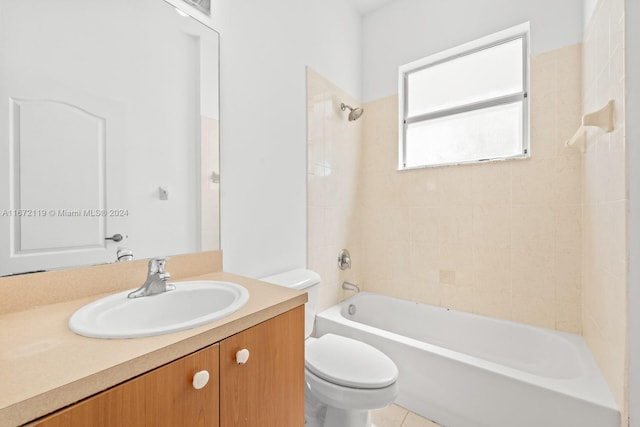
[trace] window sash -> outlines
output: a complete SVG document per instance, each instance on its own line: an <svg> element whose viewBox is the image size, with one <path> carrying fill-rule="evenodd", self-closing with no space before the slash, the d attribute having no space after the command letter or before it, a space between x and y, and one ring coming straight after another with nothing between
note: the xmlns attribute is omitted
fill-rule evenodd
<svg viewBox="0 0 640 427"><path fill-rule="evenodd" d="M454 115L466 112L483 109L498 105L508 104L527 99L527 92L524 91L513 94L474 103L437 111L430 113L422 114L407 118L403 121L405 125L418 122L426 121L446 116Z"/></svg>
<svg viewBox="0 0 640 427"><path fill-rule="evenodd" d="M520 100L509 104L501 104L488 108L473 110L426 121L418 121L407 126L407 148L408 156L405 168L410 169L423 167L427 165L438 166L452 164L463 164L481 161L510 158L521 155L521 146L512 142L521 140L523 133L523 104Z"/></svg>
<svg viewBox="0 0 640 427"><path fill-rule="evenodd" d="M524 157L528 155L529 133L528 78L528 32L521 32L517 34L496 40L468 50L419 66L402 70L402 124L400 170L442 166L454 164L471 163L497 159L480 159L471 161L442 164L428 164L420 166L413 166L407 167L407 129L410 124L427 121L443 117L520 101L523 106L523 129L521 155L511 156L499 159ZM408 81L408 76L412 73L447 62L491 48L518 39L522 39L522 90L511 94L449 108L408 117L408 92L409 88Z"/></svg>

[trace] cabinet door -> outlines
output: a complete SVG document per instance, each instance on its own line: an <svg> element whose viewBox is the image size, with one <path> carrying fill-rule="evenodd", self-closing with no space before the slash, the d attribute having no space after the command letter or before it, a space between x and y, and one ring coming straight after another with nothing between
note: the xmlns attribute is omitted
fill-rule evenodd
<svg viewBox="0 0 640 427"><path fill-rule="evenodd" d="M220 412L220 427L304 427L304 305L290 311L228 338L220 343ZM237 364L236 353L243 349L249 350L249 360L244 364Z"/></svg>
<svg viewBox="0 0 640 427"><path fill-rule="evenodd" d="M178 427L219 427L219 390L218 386L219 346L216 344L161 367L85 400L33 424L32 427ZM208 383L202 388L197 390L193 386L194 373L207 370L210 376Z"/></svg>

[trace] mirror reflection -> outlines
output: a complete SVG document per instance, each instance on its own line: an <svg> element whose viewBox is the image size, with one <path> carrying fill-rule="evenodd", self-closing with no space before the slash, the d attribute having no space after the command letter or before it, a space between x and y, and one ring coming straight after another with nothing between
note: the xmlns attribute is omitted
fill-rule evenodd
<svg viewBox="0 0 640 427"><path fill-rule="evenodd" d="M11 274L116 261L117 251L131 251L136 258L219 249L219 174L218 33L161 0L59 0L0 0L0 241L0 276Z"/></svg>

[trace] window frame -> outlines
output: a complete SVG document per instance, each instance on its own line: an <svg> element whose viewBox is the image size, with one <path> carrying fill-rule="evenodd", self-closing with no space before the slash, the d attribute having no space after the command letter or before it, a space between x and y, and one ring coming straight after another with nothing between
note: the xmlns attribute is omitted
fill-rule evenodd
<svg viewBox="0 0 640 427"><path fill-rule="evenodd" d="M399 67L399 145L398 170L407 170L495 161L530 158L529 80L530 73L529 66L529 23L525 23L476 40L451 49L446 50ZM522 91L443 109L410 117L407 117L408 105L408 75L432 67L506 43L522 38L522 76L523 82ZM438 163L407 166L406 134L409 125L424 122L467 112L476 111L501 105L507 105L518 102L522 102L522 146L519 153L514 155L446 163Z"/></svg>

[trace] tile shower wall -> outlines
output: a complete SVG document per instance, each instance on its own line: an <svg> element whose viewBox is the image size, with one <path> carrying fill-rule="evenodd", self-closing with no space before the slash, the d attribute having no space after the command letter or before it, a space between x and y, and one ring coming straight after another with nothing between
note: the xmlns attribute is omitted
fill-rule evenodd
<svg viewBox="0 0 640 427"><path fill-rule="evenodd" d="M582 304L583 334L593 353L623 413L623 420L627 419L627 379L626 256L626 213L628 204L625 179L626 172L625 157L625 108L624 99L625 85L624 62L624 0L599 0L586 30L583 48L583 112L594 111L602 107L611 99L615 101L616 119L614 132L606 133L596 128L590 128L584 158L583 188L584 194L583 221L583 263Z"/></svg>
<svg viewBox="0 0 640 427"><path fill-rule="evenodd" d="M581 101L581 45L574 45L531 57L531 159L404 171L397 171L398 99L394 96L374 101L365 105L359 202L361 208L362 262L362 280L366 290L451 308L577 333L581 333L581 250L582 228L581 214L582 188L581 178L582 158L578 151L565 149L564 144L580 123Z"/></svg>
<svg viewBox="0 0 640 427"><path fill-rule="evenodd" d="M319 302L320 309L333 305L343 298L341 286L343 279L360 284L360 273L363 268L357 198L358 171L360 166L362 131L362 119L351 123L347 119L348 112L341 111L340 106L342 102L352 106L359 105L354 99L313 70L307 68L307 91L308 133L307 234L307 267L321 274L322 280ZM353 261L351 270L340 271L337 264L338 252L345 247L351 252Z"/></svg>

